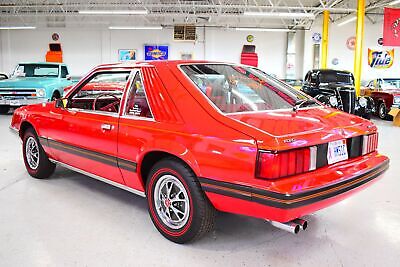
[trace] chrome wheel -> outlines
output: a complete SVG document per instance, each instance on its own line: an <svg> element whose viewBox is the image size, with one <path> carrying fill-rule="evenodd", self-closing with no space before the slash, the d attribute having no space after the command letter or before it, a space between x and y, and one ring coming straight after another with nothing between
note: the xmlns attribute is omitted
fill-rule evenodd
<svg viewBox="0 0 400 267"><path fill-rule="evenodd" d="M169 174L167 174L160 177L157 182L154 189L154 201L157 213L160 218L165 225L172 229L179 229L183 227L187 222L189 217L190 211L190 206L188 194L184 186L180 180L176 177Z"/></svg>
<svg viewBox="0 0 400 267"><path fill-rule="evenodd" d="M384 103L381 103L379 107L379 112L378 110L379 114L379 116L382 120L383 119L386 117L386 107Z"/></svg>
<svg viewBox="0 0 400 267"><path fill-rule="evenodd" d="M38 168L39 164L39 147L34 137L30 136L27 140L26 143L25 152L26 156L26 160L28 164L31 169L35 170Z"/></svg>

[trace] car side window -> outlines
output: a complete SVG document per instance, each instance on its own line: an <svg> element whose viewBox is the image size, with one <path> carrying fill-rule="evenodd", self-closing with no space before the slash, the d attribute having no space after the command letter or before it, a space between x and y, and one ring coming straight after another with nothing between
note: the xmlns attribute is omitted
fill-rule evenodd
<svg viewBox="0 0 400 267"><path fill-rule="evenodd" d="M126 104L125 115L131 116L135 116L147 118L153 118L148 102L147 98L141 77L138 71L135 76L130 89L128 93Z"/></svg>
<svg viewBox="0 0 400 267"><path fill-rule="evenodd" d="M66 78L69 73L68 72L67 67L63 66L61 66L61 78Z"/></svg>
<svg viewBox="0 0 400 267"><path fill-rule="evenodd" d="M119 72L98 72L91 77L73 93L68 102L67 108L72 108L84 110L98 111L105 112L116 113L119 111L120 103L130 72L123 71Z"/></svg>

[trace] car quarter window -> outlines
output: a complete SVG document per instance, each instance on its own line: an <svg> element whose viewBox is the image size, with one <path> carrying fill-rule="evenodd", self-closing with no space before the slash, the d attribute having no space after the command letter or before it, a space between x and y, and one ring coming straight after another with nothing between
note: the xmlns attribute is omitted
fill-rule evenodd
<svg viewBox="0 0 400 267"><path fill-rule="evenodd" d="M122 96L130 73L129 71L121 71L119 72L99 72L87 79L85 83L78 88L69 98L67 108L71 108L103 112L118 113Z"/></svg>
<svg viewBox="0 0 400 267"><path fill-rule="evenodd" d="M66 78L68 74L69 74L66 66L61 66L61 78Z"/></svg>
<svg viewBox="0 0 400 267"><path fill-rule="evenodd" d="M148 102L147 98L140 73L141 72L137 72L135 76L130 89L128 93L126 104L125 115L131 116L135 116L147 118L153 118Z"/></svg>

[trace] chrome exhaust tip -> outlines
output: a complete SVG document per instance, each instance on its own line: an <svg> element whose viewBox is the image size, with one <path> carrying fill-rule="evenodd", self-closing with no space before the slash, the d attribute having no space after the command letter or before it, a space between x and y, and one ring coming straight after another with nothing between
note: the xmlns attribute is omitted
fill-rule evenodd
<svg viewBox="0 0 400 267"><path fill-rule="evenodd" d="M284 230L293 234L298 234L298 231L299 233L301 227L299 224L295 223L292 221L284 223L279 222L275 221L267 221L273 226L282 230Z"/></svg>
<svg viewBox="0 0 400 267"><path fill-rule="evenodd" d="M299 225L302 230L306 230L308 226L308 222L305 220L298 218L299 219L295 219L291 222L293 222Z"/></svg>

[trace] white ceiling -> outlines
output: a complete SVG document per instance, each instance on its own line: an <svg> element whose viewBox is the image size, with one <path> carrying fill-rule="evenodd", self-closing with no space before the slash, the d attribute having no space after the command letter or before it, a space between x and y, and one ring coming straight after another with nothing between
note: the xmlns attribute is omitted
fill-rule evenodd
<svg viewBox="0 0 400 267"><path fill-rule="evenodd" d="M87 1L79 0L22 0L16 1L0 0L0 26L20 26L53 27L96 27L119 26L143 26L158 25L169 26L176 24L189 23L209 27L264 27L275 28L306 29L310 27L314 21L313 19L264 18L244 15L244 11L267 12L293 12L312 13L318 18L324 9L328 9L331 13L332 22L343 20L354 13L357 7L357 0L241 0L234 0L230 1L224 0L193 1L151 0L146 1L134 0L91 0ZM394 0L366 0L367 18L373 23L382 20L383 7ZM147 10L148 14L142 15L87 15L79 14L79 10L137 10L135 9Z"/></svg>

